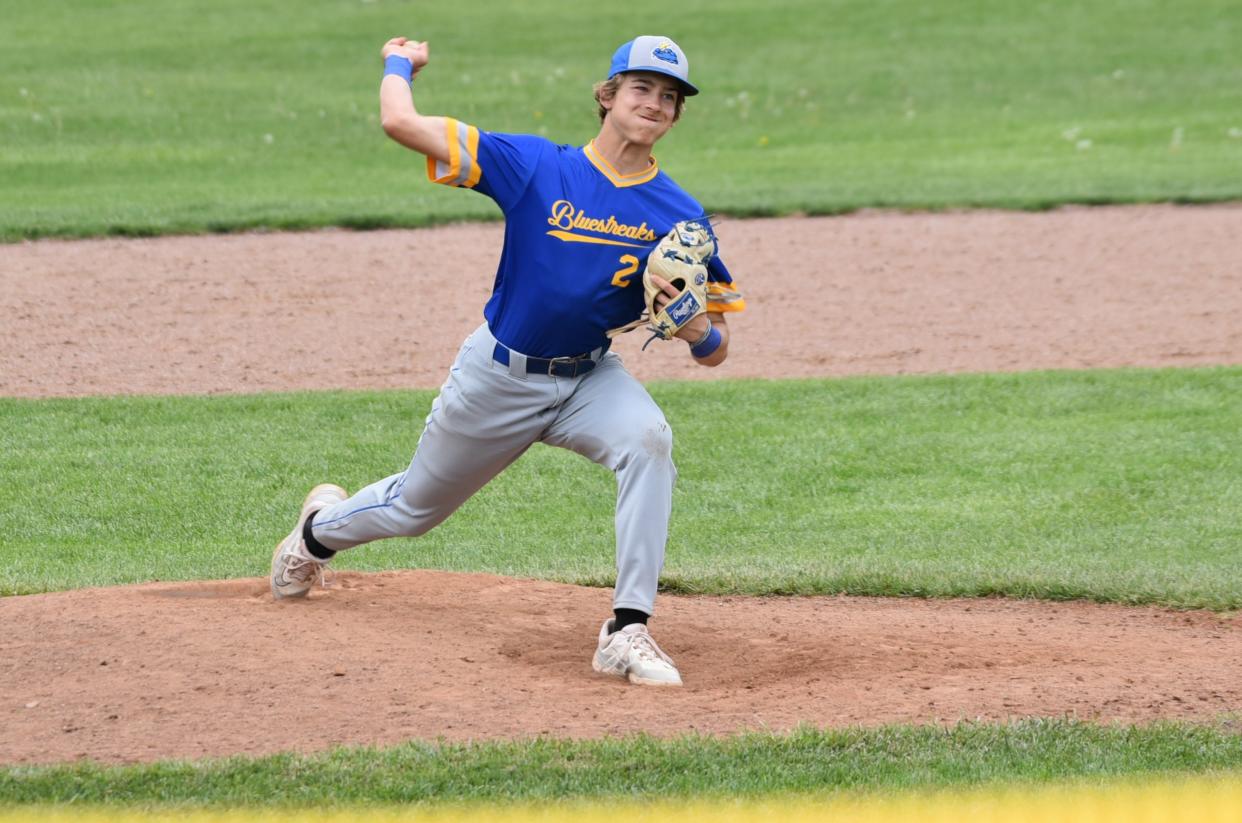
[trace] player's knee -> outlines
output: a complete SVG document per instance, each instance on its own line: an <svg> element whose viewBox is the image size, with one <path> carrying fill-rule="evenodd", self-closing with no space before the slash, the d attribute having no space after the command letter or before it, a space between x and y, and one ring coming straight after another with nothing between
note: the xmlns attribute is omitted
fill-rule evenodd
<svg viewBox="0 0 1242 823"><path fill-rule="evenodd" d="M425 519L408 521L405 525L403 536L410 537L420 537L430 531L434 528L434 524Z"/></svg>
<svg viewBox="0 0 1242 823"><path fill-rule="evenodd" d="M623 444L622 448L628 460L655 461L671 460L673 441L672 429L662 417L645 421L631 428Z"/></svg>

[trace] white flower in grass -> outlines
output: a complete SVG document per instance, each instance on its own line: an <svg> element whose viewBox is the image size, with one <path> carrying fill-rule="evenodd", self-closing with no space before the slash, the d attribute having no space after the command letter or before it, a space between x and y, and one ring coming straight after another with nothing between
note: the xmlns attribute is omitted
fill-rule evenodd
<svg viewBox="0 0 1242 823"><path fill-rule="evenodd" d="M264 143L269 145L274 143L274 135L270 133L265 133L262 138Z"/></svg>
<svg viewBox="0 0 1242 823"><path fill-rule="evenodd" d="M1092 141L1089 139L1083 139L1076 142L1075 146L1078 151L1084 151L1089 150L1092 146Z"/></svg>
<svg viewBox="0 0 1242 823"><path fill-rule="evenodd" d="M1229 138L1236 139L1242 139L1242 128L1237 128L1236 127L1228 129L1227 134Z"/></svg>
<svg viewBox="0 0 1242 823"><path fill-rule="evenodd" d="M1063 131L1061 135L1066 141L1072 141L1076 139L1081 132L1081 128L1076 126Z"/></svg>
<svg viewBox="0 0 1242 823"><path fill-rule="evenodd" d="M1169 145L1169 151L1176 151L1180 150L1183 141L1184 131L1182 127L1178 126L1173 129Z"/></svg>

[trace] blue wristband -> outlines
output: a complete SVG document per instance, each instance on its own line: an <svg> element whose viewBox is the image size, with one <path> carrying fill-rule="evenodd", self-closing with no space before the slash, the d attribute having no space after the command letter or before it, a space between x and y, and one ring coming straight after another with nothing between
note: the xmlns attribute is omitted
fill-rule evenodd
<svg viewBox="0 0 1242 823"><path fill-rule="evenodd" d="M413 64L409 59L397 54L392 54L386 58L384 66L384 76L392 75L399 76L407 82L411 82L413 74Z"/></svg>
<svg viewBox="0 0 1242 823"><path fill-rule="evenodd" d="M704 358L709 356L715 352L720 346L722 342L722 336L718 328L712 327L704 340L690 349L692 355L697 358Z"/></svg>

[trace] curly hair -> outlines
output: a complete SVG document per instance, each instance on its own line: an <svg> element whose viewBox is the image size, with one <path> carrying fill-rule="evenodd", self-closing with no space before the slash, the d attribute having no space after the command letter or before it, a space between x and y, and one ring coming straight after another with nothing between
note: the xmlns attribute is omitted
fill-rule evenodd
<svg viewBox="0 0 1242 823"><path fill-rule="evenodd" d="M602 101L613 99L626 73L622 72L607 80L596 82L593 88L594 98L598 108L598 115L602 125L609 110L602 105ZM672 122L678 121L685 107L686 98L684 92L679 88L676 106Z"/></svg>

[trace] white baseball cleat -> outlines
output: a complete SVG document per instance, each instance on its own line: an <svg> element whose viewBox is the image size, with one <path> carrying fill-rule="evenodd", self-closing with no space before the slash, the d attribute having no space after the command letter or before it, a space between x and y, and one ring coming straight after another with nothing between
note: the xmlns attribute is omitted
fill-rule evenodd
<svg viewBox="0 0 1242 823"><path fill-rule="evenodd" d="M320 484L312 489L304 500L300 515L294 528L277 546L273 554L271 570L271 592L275 599L305 597L315 584L322 581L324 565L328 562L315 557L307 550L303 537L304 523L311 514L348 498L348 493L340 487L332 484Z"/></svg>
<svg viewBox="0 0 1242 823"><path fill-rule="evenodd" d="M609 619L603 625L600 632L598 647L592 662L593 669L599 673L628 678L631 683L658 686L681 686L682 682L678 669L671 659L660 649L650 634L646 624L630 624L618 632L611 631L615 620Z"/></svg>

